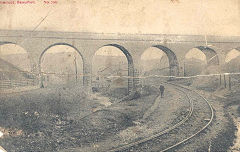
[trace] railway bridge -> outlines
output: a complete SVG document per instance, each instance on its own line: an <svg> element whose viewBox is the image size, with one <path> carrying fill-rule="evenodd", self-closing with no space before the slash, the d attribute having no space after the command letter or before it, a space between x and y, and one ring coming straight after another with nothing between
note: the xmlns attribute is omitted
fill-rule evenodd
<svg viewBox="0 0 240 152"><path fill-rule="evenodd" d="M136 82L135 77L139 74L141 74L141 56L145 50L151 47L157 48L166 54L169 62L170 76L183 76L183 66L186 53L193 48L197 48L206 55L207 64L219 66L225 64L225 59L226 55L230 50L235 49L240 50L240 37L226 36L214 36L192 35L171 35L149 34L105 34L101 33L73 32L47 31L26 31L0 30L0 45L9 44L15 44L20 46L26 50L30 58L32 70L33 72L38 73L41 86L43 79L42 81L41 59L45 52L52 47L59 45L66 45L72 47L79 53L82 58L83 64L83 86L91 86L91 78L93 59L95 52L100 48L106 46L112 46L117 48L124 53L128 62L128 88L135 88Z"/></svg>

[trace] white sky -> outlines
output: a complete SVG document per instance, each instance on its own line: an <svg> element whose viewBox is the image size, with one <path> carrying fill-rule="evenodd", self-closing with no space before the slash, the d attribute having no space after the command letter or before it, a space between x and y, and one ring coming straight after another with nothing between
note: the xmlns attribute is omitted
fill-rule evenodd
<svg viewBox="0 0 240 152"><path fill-rule="evenodd" d="M179 2L173 2L170 0L91 0L58 0L60 4L54 5L44 5L42 0L36 0L37 4L25 5L0 5L0 16L1 20L0 25L0 29L20 29L33 30L44 17L48 14L48 16L39 26L36 30L47 30L88 32L125 33L141 33L192 34L226 35L240 35L240 0L178 0Z"/></svg>

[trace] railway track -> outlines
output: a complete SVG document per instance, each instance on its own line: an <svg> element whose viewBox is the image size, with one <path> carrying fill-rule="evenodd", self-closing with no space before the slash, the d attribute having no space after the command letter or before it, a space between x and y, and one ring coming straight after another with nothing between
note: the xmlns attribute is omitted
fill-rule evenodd
<svg viewBox="0 0 240 152"><path fill-rule="evenodd" d="M176 85L177 84L168 83L166 84L171 85L186 95L189 102L189 108L187 116L175 125L171 126L165 130L140 140L134 142L119 146L108 151L111 152L120 152L135 151L133 152L151 151L162 152L172 150L196 136L203 131L210 125L213 120L214 113L212 107L206 99L198 93L191 89Z"/></svg>

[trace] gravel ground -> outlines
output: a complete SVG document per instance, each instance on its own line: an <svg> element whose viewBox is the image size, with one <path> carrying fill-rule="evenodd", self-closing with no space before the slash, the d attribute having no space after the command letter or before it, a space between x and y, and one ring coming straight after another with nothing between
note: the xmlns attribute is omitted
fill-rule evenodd
<svg viewBox="0 0 240 152"><path fill-rule="evenodd" d="M193 96L191 92L190 98L193 98L194 109L193 114L189 119L188 121L187 121L182 125L159 137L157 137L148 141L133 147L125 151L129 151L153 151L157 151L162 150L177 143L177 142L181 141L187 137L191 136L191 135L199 130L208 122L203 119L209 118L211 116L209 112L210 112L210 109L209 109L207 104L203 100L199 100L199 97L195 97L195 93ZM176 151L179 151L178 147Z"/></svg>
<svg viewBox="0 0 240 152"><path fill-rule="evenodd" d="M210 91L205 91L203 87L201 90L197 90L205 97L209 100L214 109L215 114L213 123L211 125L204 133L202 133L198 136L192 140L191 140L184 145L179 146L179 149L176 151L201 151L199 152L205 151L222 152L233 151L229 148L233 146L234 141L236 137L236 124L234 124L233 117L237 118L238 116L239 118L239 111L238 113L240 100L239 88L237 87L238 88L233 88L234 91L230 91L226 89L221 88L217 90L209 92ZM234 106L238 106L235 111L231 108Z"/></svg>
<svg viewBox="0 0 240 152"><path fill-rule="evenodd" d="M95 151L107 151L112 148L117 146L141 139L142 138L147 137L157 132L161 131L165 129L174 123L177 123L181 118L179 118L185 114L181 113L185 111L189 108L188 100L187 102L186 97L179 92L174 89L170 87L171 88L166 88L165 97L163 98L156 98L158 94L147 96L145 96L135 100L124 102L118 105L111 107L112 110L116 109L124 113L129 113L129 117L130 116L136 119L131 119L132 125L127 126L126 128L115 132L115 134L112 132L107 136L106 132L103 136L108 137L103 140L99 140L92 143L88 145L83 145L76 149L66 149L65 151ZM147 113L148 113L148 117L144 119L141 118ZM156 102L153 104L146 104L146 103L154 101ZM140 110L138 109L142 107L145 109ZM129 123L128 121L124 123ZM111 130L110 128L107 130Z"/></svg>
<svg viewBox="0 0 240 152"><path fill-rule="evenodd" d="M123 130L129 127L135 126L134 122L142 118L144 114L151 106L155 100L158 95L158 93L155 89L149 88L151 93L140 97L136 99L128 101L124 101L119 103L114 104L106 110L101 110L83 120L85 122L78 122L84 125L88 130L80 128L74 129L73 134L77 138L82 138L80 140L87 139L81 135L87 132L86 136L88 139L80 142L77 148L66 148L60 151L68 152L71 151L100 151L104 148L114 146L119 143L113 141L118 140L112 135L116 135ZM111 138L112 140L108 140Z"/></svg>

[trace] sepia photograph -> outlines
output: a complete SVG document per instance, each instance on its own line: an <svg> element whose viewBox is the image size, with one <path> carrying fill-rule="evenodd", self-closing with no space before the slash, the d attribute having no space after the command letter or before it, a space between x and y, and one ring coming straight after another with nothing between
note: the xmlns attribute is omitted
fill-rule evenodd
<svg viewBox="0 0 240 152"><path fill-rule="evenodd" d="M240 152L240 0L91 0L0 0L0 152Z"/></svg>

